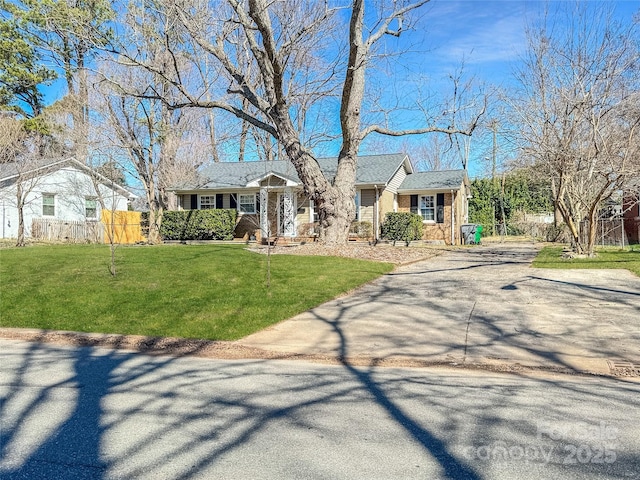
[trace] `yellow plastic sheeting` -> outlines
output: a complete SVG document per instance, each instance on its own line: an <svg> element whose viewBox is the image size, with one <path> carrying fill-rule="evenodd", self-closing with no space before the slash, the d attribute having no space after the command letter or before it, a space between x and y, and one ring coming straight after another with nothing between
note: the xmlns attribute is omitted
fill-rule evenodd
<svg viewBox="0 0 640 480"><path fill-rule="evenodd" d="M133 244L139 242L145 242L148 240L142 235L141 222L141 212L129 211L103 211L101 220L105 227L104 232L104 243L111 243L111 234L113 231L113 239L114 243L123 244Z"/></svg>

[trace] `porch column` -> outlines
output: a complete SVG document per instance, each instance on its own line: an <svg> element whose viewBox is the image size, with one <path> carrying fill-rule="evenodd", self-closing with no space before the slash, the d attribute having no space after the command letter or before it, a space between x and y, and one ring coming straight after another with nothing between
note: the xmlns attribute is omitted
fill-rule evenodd
<svg viewBox="0 0 640 480"><path fill-rule="evenodd" d="M263 187L260 190L260 219L261 239L267 239L270 235L269 229L268 206L268 192L267 188Z"/></svg>
<svg viewBox="0 0 640 480"><path fill-rule="evenodd" d="M291 237L295 237L295 215L296 211L295 204L295 199L294 194L291 188L285 188L283 195L283 232L284 236Z"/></svg>

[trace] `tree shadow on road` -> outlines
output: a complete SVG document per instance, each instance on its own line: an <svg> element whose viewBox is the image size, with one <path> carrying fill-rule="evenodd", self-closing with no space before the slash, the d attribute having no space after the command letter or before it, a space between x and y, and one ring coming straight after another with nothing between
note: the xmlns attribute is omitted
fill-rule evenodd
<svg viewBox="0 0 640 480"><path fill-rule="evenodd" d="M349 345L339 322L333 322L336 333L342 336L342 365L328 368L251 360L225 361L197 360L92 348L64 348L37 343L2 355L2 441L0 447L0 479L39 478L92 479L123 478L191 479L196 478L335 478L338 465L346 476L376 477L376 461L395 467L396 478L491 478L488 460L478 457L479 448L489 445L492 431L509 446L536 445L536 420L596 423L627 408L631 412L640 412L640 399L629 405L624 394L638 391L638 385L612 381L605 386L552 379L524 380L535 385L523 385L515 376L486 382L479 378L470 385L462 375L418 369L393 372L375 367L358 367L349 362ZM371 435L370 451L348 452L351 423L360 424L360 434ZM562 402L551 405L534 392L534 386L562 391ZM620 464L607 466L607 473L621 475L632 460L628 450L619 451ZM407 458L386 457L390 446L400 447ZM584 401L594 404L591 411L575 411ZM528 412L513 419L513 408ZM563 451L558 451L554 460L561 462ZM620 434L619 442L633 441Z"/></svg>
<svg viewBox="0 0 640 480"><path fill-rule="evenodd" d="M318 428L317 419L307 414L315 408L328 409L342 402L358 403L371 400L389 414L390 418L441 465L443 478L480 478L473 470L449 450L446 442L415 421L386 394L384 384L378 384L367 372L343 363L348 375L314 374L298 385L262 385L259 367L255 369L252 388L225 395L216 393L214 385L234 380L240 367L263 362L239 361L222 365L207 365L201 370L174 365L176 357L146 357L132 353L86 347L62 349L33 342L25 352L14 356L8 364L15 366L13 377L2 382L8 389L2 400L3 422L0 449L0 479L34 478L99 479L122 475L126 478L165 478L186 479L199 477L203 471L213 468L222 458L238 449L243 449L252 438L269 433L269 429L284 422L304 431ZM63 363L67 363L67 373L62 380L49 383L42 369L51 369ZM142 428L131 419L151 412L162 422ZM39 412L51 402L57 411L47 418L39 418ZM210 391L210 398L189 399L189 391ZM115 398L126 393L133 394L134 400L121 405ZM170 382L178 384L173 390L156 390L157 386ZM107 448L116 432L125 441ZM24 399L25 391L36 394ZM61 390L72 394L59 396ZM144 398L135 400L136 393Z"/></svg>

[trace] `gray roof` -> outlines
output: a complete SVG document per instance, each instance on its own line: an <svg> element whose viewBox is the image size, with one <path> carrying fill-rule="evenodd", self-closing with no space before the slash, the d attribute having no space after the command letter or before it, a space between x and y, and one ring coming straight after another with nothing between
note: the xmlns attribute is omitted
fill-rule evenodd
<svg viewBox="0 0 640 480"><path fill-rule="evenodd" d="M68 161L70 158L39 158L19 165L14 162L0 163L0 180L5 180L20 175L26 175L39 169Z"/></svg>
<svg viewBox="0 0 640 480"><path fill-rule="evenodd" d="M405 191L430 190L437 190L458 189L465 182L466 176L466 171L462 169L458 170L418 172L407 176L398 188L398 192Z"/></svg>
<svg viewBox="0 0 640 480"><path fill-rule="evenodd" d="M14 163L0 163L0 180L3 180L7 178L11 177L15 175L17 171L16 167Z"/></svg>
<svg viewBox="0 0 640 480"><path fill-rule="evenodd" d="M246 187L248 183L256 179L264 177L271 173L300 184L300 180L294 167L289 161L280 161L262 162L250 161L252 162L226 162L211 164L200 172L203 179L199 186L195 186L191 189L217 189L240 188ZM405 154L388 154L384 155L358 156L358 166L356 174L356 184L374 184L385 185L404 162L407 157ZM337 170L337 158L321 158L317 160L326 177L332 180ZM179 190L189 190L189 188L180 188Z"/></svg>
<svg viewBox="0 0 640 480"><path fill-rule="evenodd" d="M44 158L38 159L20 166L14 162L0 164L0 181L7 181L14 182L21 176L30 178L43 173L54 171L63 168L68 165L90 172L104 185L120 192L124 196L130 198L137 198L138 196L125 187L110 181L105 177L96 172L88 166L78 161L73 157L67 157L65 158Z"/></svg>

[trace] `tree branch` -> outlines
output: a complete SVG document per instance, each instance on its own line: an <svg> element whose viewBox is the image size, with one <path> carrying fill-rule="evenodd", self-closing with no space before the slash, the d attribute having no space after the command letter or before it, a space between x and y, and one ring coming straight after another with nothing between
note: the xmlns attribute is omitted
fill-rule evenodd
<svg viewBox="0 0 640 480"><path fill-rule="evenodd" d="M240 109L224 102L214 101L206 101L195 100L181 103L174 103L167 106L171 109L179 109L187 107L192 107L223 110L233 114L240 119L246 121L254 126L267 132L277 139L279 138L277 129L271 125Z"/></svg>
<svg viewBox="0 0 640 480"><path fill-rule="evenodd" d="M485 114L487 106L486 96L483 100L483 104L482 108L474 117L466 129L457 128L453 125L445 127L432 126L414 129L396 130L391 129L377 125L372 125L362 130L360 134L360 139L362 140L372 133L376 133L387 136L392 136L417 135L431 133L441 133L449 135L460 135L471 136L479 124L481 117Z"/></svg>
<svg viewBox="0 0 640 480"><path fill-rule="evenodd" d="M366 46L367 50L383 36L388 34L399 37L402 31L402 23L401 19L408 13L419 8L429 2L431 0L421 0L410 4L393 12L382 21L382 23L376 31L370 35L366 42ZM398 29L394 31L389 28L390 24L397 19L400 23Z"/></svg>

